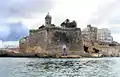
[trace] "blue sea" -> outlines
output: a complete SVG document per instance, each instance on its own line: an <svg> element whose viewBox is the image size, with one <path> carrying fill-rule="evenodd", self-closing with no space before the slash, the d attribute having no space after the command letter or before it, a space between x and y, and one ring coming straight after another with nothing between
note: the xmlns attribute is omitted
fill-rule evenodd
<svg viewBox="0 0 120 77"><path fill-rule="evenodd" d="M47 58L11 58L7 57L9 58L0 58L0 77L120 77L120 58L84 58L68 59L63 59Z"/></svg>

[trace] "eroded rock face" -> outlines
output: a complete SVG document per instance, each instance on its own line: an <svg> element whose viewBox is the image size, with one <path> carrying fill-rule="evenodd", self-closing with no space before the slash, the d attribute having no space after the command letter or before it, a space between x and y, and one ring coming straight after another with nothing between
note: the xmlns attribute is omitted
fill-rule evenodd
<svg viewBox="0 0 120 77"><path fill-rule="evenodd" d="M101 48L101 53L105 56L113 57L120 56L120 46L113 46L115 47L110 46L108 47Z"/></svg>

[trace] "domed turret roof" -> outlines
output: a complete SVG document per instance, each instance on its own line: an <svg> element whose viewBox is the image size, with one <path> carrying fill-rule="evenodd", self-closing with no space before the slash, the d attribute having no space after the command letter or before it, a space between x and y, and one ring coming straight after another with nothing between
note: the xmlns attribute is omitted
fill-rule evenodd
<svg viewBox="0 0 120 77"><path fill-rule="evenodd" d="M49 11L47 15L46 15L45 19L50 18L50 19L53 18L49 15Z"/></svg>

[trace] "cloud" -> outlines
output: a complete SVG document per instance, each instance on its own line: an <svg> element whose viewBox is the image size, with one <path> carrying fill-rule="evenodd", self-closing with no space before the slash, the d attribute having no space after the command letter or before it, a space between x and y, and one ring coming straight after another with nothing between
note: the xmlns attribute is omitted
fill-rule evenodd
<svg viewBox="0 0 120 77"><path fill-rule="evenodd" d="M0 39L5 38L3 37L8 37L10 32L10 28L5 25L1 25L3 26L0 26Z"/></svg>
<svg viewBox="0 0 120 77"><path fill-rule="evenodd" d="M5 41L17 41L24 36L27 36L29 33L28 27L27 29L25 25L24 26L21 22L17 22L15 23L4 23L4 25L0 26L0 40Z"/></svg>
<svg viewBox="0 0 120 77"><path fill-rule="evenodd" d="M53 0L0 0L0 17L4 17L2 18L7 17L7 18L10 17L29 17L33 15L35 14L33 13L43 13L47 12L51 10L52 7L53 9L54 4L55 4Z"/></svg>
<svg viewBox="0 0 120 77"><path fill-rule="evenodd" d="M1 27L0 32L0 39L7 40L8 40L8 36L10 40L14 39L15 40L19 39L16 37L14 37L14 36L18 34L18 37L20 37L26 35L28 30L26 28L25 30L21 27L26 27L26 26L31 29L36 27L36 28L40 25L44 24L44 18L47 12L51 12L49 13L51 14L53 23L57 25L57 26L67 18L68 18L71 20L76 20L78 24L78 27L82 28L86 27L87 24L91 24L94 26L96 26L102 28L108 27L112 28L111 31L114 34L119 34L119 26L114 26L117 24L119 25L120 23L120 10L119 12L120 5L120 1L118 0L0 0L0 29ZM21 26L13 26L16 27L12 29L11 25L23 25ZM12 22L14 20L19 22L21 23L16 23ZM17 28L20 28L21 34L20 32L16 32L19 31ZM10 21L10 23L7 23L7 21ZM15 29L18 30L14 32ZM9 37L11 36L12 36L15 38ZM2 34L3 32L4 34L4 35ZM23 34L22 32L23 29ZM25 31L25 35L24 33Z"/></svg>
<svg viewBox="0 0 120 77"><path fill-rule="evenodd" d="M119 12L120 4L120 0L115 0L111 2L110 2L105 5L99 6L98 11L92 15L90 19L89 20L90 23L98 25L101 24L109 24L107 25L112 24L120 24L120 10Z"/></svg>
<svg viewBox="0 0 120 77"><path fill-rule="evenodd" d="M120 34L120 27L112 27L114 28L110 28L112 34Z"/></svg>
<svg viewBox="0 0 120 77"><path fill-rule="evenodd" d="M35 22L31 20L34 20L34 16L38 15L37 14L41 15L39 14L43 15L43 14L48 12L54 7L55 3L55 1L53 0L0 0L0 40L5 41L18 41L21 37L26 36L28 35L29 31L27 27L32 23L30 22ZM30 24L24 24L24 21L28 21L26 20L29 19L32 21L28 22L30 21L26 22ZM34 26L33 24L32 26Z"/></svg>
<svg viewBox="0 0 120 77"><path fill-rule="evenodd" d="M112 1L107 3L107 4L99 6L96 12L94 14L93 12L93 16L92 14L88 21L89 23L93 24L99 28L109 28L110 29L114 40L120 42L120 36L119 38L120 30L120 9L119 11L120 5L120 0L114 0Z"/></svg>
<svg viewBox="0 0 120 77"><path fill-rule="evenodd" d="M113 38L114 36L113 40L119 42L120 44L120 38L119 34L112 34Z"/></svg>

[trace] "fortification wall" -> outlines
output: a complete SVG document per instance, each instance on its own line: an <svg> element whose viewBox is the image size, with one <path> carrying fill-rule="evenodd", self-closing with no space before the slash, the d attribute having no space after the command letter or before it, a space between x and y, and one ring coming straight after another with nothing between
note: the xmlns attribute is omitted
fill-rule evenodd
<svg viewBox="0 0 120 77"><path fill-rule="evenodd" d="M44 49L45 46L47 42L47 31L45 30L37 30L37 31L33 33L33 32L30 34L29 39L29 46L33 47L34 46L42 46L40 47Z"/></svg>
<svg viewBox="0 0 120 77"><path fill-rule="evenodd" d="M30 34L27 40L26 40L22 43L21 41L20 43L20 51L21 51L25 53L38 53L43 52L46 46L47 42L47 32L44 28L44 30L30 30Z"/></svg>
<svg viewBox="0 0 120 77"><path fill-rule="evenodd" d="M24 46L22 46L25 52L30 53L41 53L39 54L43 53L41 54L52 55L50 56L55 55L60 55L62 50L63 45L65 44L67 47L68 54L74 55L75 54L81 54L82 51L83 53L83 46L81 34L81 29L79 28L64 28L66 29L62 28L55 27L51 28L45 28L41 30L37 29L39 30L36 30L30 31L30 34L28 38L28 42L24 42L24 44L19 44Z"/></svg>
<svg viewBox="0 0 120 77"><path fill-rule="evenodd" d="M54 52L54 51L58 52L58 53L62 51L62 46L65 44L67 47L68 51L71 51L68 53L73 54L73 53L77 54L81 51L82 53L83 49L83 46L81 34L81 29L79 28L49 28L47 29L48 33L48 42L46 50L50 50ZM73 51L75 52L72 52Z"/></svg>
<svg viewBox="0 0 120 77"><path fill-rule="evenodd" d="M23 52L28 52L25 50L27 50L29 43L29 37L24 37L19 41L19 45L20 49L19 51L25 53Z"/></svg>

